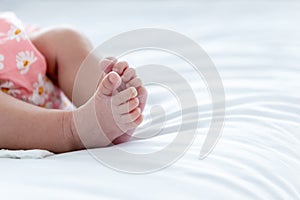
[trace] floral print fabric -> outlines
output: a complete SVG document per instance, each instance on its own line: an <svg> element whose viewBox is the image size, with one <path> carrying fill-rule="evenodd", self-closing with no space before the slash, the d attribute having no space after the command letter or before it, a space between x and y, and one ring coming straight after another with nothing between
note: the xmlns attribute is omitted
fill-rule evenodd
<svg viewBox="0 0 300 200"><path fill-rule="evenodd" d="M70 106L70 103L60 90L46 77L46 69L47 67L45 59L41 53L37 50L28 37L20 20L12 13L8 12L9 13L0 13L0 90L5 93L19 99L35 105L47 108L61 109L65 109Z"/></svg>

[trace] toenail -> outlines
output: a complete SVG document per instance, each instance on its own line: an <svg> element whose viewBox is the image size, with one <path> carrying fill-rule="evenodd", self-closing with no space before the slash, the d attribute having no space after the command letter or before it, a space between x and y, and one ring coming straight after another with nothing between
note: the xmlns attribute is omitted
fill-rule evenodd
<svg viewBox="0 0 300 200"><path fill-rule="evenodd" d="M139 104L139 99L137 98L135 98L134 101L136 104Z"/></svg>
<svg viewBox="0 0 300 200"><path fill-rule="evenodd" d="M137 92L135 88L133 87L131 87L131 95L135 97L137 94Z"/></svg>
<svg viewBox="0 0 300 200"><path fill-rule="evenodd" d="M111 73L109 76L109 78L110 82L114 83L117 79L117 74L115 73Z"/></svg>

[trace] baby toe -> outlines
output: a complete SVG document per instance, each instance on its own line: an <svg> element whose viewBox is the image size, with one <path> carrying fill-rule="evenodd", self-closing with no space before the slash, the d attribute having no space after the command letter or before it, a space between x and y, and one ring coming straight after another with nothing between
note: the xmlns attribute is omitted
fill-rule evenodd
<svg viewBox="0 0 300 200"><path fill-rule="evenodd" d="M136 78L133 79L129 81L126 85L126 87L130 87L131 86L137 88L141 86L142 86L142 82L141 79L136 77Z"/></svg>
<svg viewBox="0 0 300 200"><path fill-rule="evenodd" d="M131 80L136 77L136 72L134 68L127 68L122 76L122 81L126 83L130 81Z"/></svg>
<svg viewBox="0 0 300 200"><path fill-rule="evenodd" d="M100 84L98 91L98 95L100 95L111 96L119 85L121 84L121 80L119 75L118 74L114 72L110 72L110 73L106 75Z"/></svg>
<svg viewBox="0 0 300 200"><path fill-rule="evenodd" d="M120 105L119 106L118 108L119 114L124 114L128 113L132 111L139 106L139 99L137 98L133 98L135 99L132 99L125 103Z"/></svg>
<svg viewBox="0 0 300 200"><path fill-rule="evenodd" d="M117 62L115 65L114 64L113 71L117 72L120 76L122 76L124 72L128 67L129 66L127 62L123 61L119 61L121 62Z"/></svg>
<svg viewBox="0 0 300 200"><path fill-rule="evenodd" d="M141 114L141 109L139 108L134 109L131 113L130 111L130 113L121 115L120 118L121 123L128 123L133 122L139 118Z"/></svg>
<svg viewBox="0 0 300 200"><path fill-rule="evenodd" d="M125 103L131 99L136 97L138 93L137 92L136 88L132 87L130 87L126 89L121 92L116 94L116 95L113 96L112 101L114 105L120 105L124 103Z"/></svg>
<svg viewBox="0 0 300 200"><path fill-rule="evenodd" d="M134 121L126 124L126 128L129 130L137 128L143 121L144 117L142 114Z"/></svg>
<svg viewBox="0 0 300 200"><path fill-rule="evenodd" d="M111 57L109 57L102 59L99 63L100 69L106 73L110 72L115 64L117 60Z"/></svg>

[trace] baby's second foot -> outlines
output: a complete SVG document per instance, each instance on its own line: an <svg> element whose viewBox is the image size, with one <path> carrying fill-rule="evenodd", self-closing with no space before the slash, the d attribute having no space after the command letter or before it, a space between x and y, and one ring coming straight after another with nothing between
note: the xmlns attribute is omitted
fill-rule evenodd
<svg viewBox="0 0 300 200"><path fill-rule="evenodd" d="M90 148L106 146L110 144L114 140L130 130L134 129L143 121L143 116L139 107L138 92L134 87L130 87L122 91L118 92L117 88L121 85L122 81L120 76L115 72L109 72L102 80L94 96L85 104L77 110L75 111L76 131L80 138L86 148Z"/></svg>

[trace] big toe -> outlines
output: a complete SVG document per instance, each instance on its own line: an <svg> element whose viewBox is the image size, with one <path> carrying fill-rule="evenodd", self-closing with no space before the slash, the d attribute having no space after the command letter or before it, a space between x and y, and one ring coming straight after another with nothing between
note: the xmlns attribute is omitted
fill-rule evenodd
<svg viewBox="0 0 300 200"><path fill-rule="evenodd" d="M100 84L99 89L98 91L100 95L111 96L118 87L120 86L121 82L121 77L115 72L110 72L105 76Z"/></svg>

